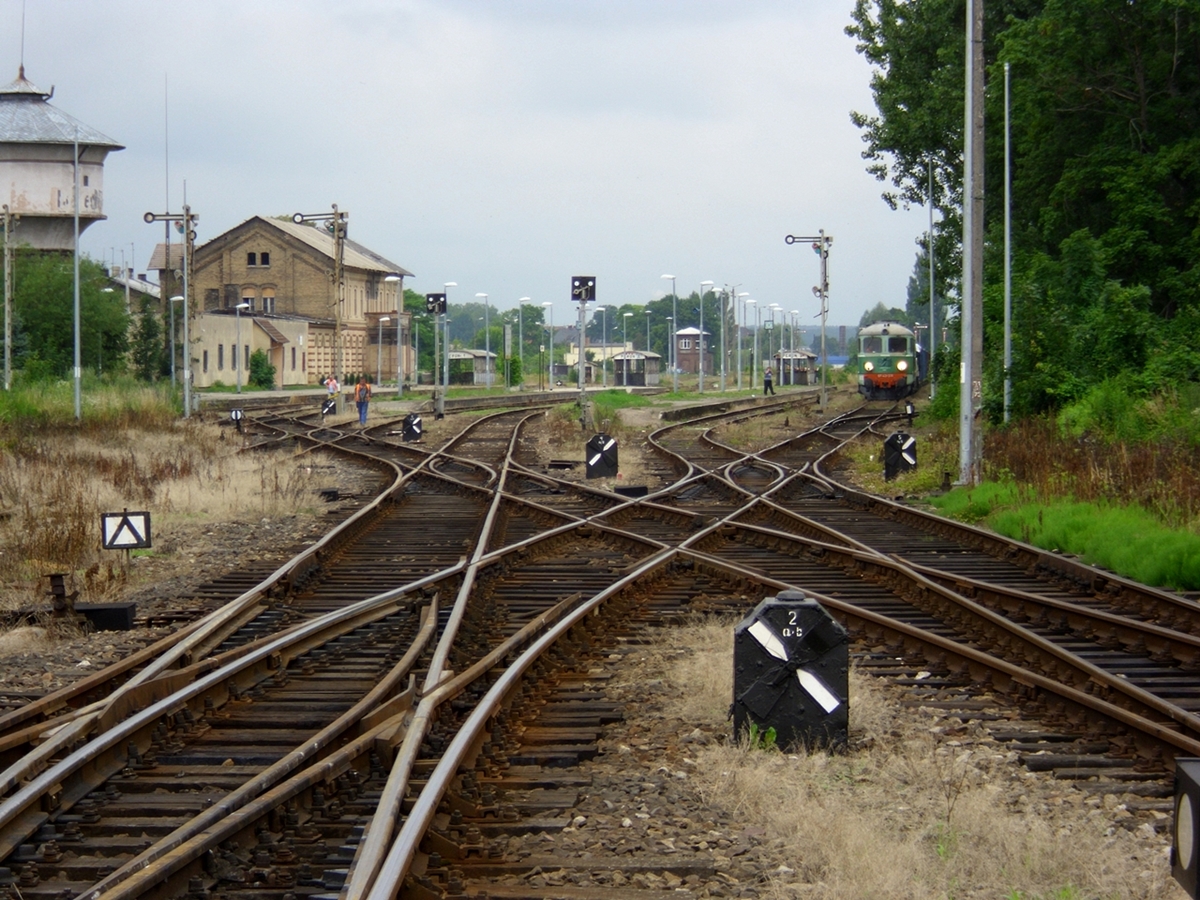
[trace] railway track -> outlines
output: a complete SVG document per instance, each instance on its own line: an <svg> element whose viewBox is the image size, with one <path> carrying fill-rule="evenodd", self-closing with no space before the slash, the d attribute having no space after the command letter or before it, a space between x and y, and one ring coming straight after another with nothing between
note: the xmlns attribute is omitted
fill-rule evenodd
<svg viewBox="0 0 1200 900"><path fill-rule="evenodd" d="M1189 677L1200 657L1200 627L1188 602L855 492L825 473L844 441L887 424L887 410L859 410L753 453L723 442L720 430L755 413L728 413L661 428L649 441L661 460L650 495L634 500L555 478L540 466L523 434L538 410L486 416L436 449L398 443L393 421L359 432L274 414L253 422L252 441L351 453L392 474L390 486L325 540L216 612L110 671L0 718L0 854L21 897L353 897L559 896L510 879L534 864L508 855L506 838L523 832L561 832L589 781L579 764L596 755L599 734L622 712L603 692L605 659L645 640L646 631L686 614L745 611L764 595L795 588L817 597L851 632L862 667L902 683L920 699L969 718L1008 705L992 729L1031 759L1102 780L1105 790L1141 793L1151 805L1177 754L1200 755L1200 721ZM635 852L619 861L591 855L573 871L675 872L682 860ZM716 876L712 856L691 859L696 877ZM797 413L787 400L757 412L778 419Z"/></svg>

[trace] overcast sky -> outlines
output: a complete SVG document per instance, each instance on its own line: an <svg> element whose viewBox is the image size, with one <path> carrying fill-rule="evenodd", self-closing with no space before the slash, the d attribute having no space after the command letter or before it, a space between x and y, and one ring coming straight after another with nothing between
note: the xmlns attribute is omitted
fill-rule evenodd
<svg viewBox="0 0 1200 900"><path fill-rule="evenodd" d="M27 78L55 95L51 104L127 146L107 157L104 221L90 227L82 241L92 257L134 252L140 272L162 230L142 223L145 210L161 211L165 203L164 92L169 123L169 200L176 211L184 194L200 217L199 240L208 240L251 216L327 211L334 202L350 212L350 236L416 274L406 285L423 293L452 280L451 304L486 291L497 308L513 307L520 296L555 303L556 321L568 320L570 275L595 274L601 301L642 303L670 291L663 273L676 274L681 295L708 279L817 319L818 257L807 247L785 246L785 234L833 234L829 322L852 325L875 302L902 306L926 211L891 212L879 198L882 186L864 171L860 134L848 119L851 110L871 111L870 70L843 32L853 0L272 0L104 0L35 0L27 5L24 56ZM0 84L15 77L20 58L21 0L0 0Z"/></svg>

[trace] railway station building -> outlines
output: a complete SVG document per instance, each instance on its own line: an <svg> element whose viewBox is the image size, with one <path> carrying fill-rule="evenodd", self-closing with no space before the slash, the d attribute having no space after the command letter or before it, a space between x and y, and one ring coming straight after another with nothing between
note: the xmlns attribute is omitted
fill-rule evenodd
<svg viewBox="0 0 1200 900"><path fill-rule="evenodd" d="M810 351L800 349L798 350L779 350L774 355L774 363L777 386L805 385L814 384L818 381L816 363L817 355Z"/></svg>
<svg viewBox="0 0 1200 900"><path fill-rule="evenodd" d="M318 384L335 369L337 340L341 338L341 371L336 374L344 385L361 373L374 379L379 368L384 382L396 380L398 368L403 381L412 381L416 364L411 345L411 315L400 310L404 279L412 273L365 246L346 239L343 254L344 289L339 316L336 286L333 279L335 248L333 236L323 229L285 219L255 216L196 248L190 272L194 307L192 370L195 387L237 383L238 369L245 384L249 359L255 350L264 350L276 371L276 386ZM178 245L158 245L154 259L169 276L182 265Z"/></svg>
<svg viewBox="0 0 1200 900"><path fill-rule="evenodd" d="M662 355L649 351L630 350L615 354L612 358L614 366L614 385L619 386L654 386L660 383Z"/></svg>

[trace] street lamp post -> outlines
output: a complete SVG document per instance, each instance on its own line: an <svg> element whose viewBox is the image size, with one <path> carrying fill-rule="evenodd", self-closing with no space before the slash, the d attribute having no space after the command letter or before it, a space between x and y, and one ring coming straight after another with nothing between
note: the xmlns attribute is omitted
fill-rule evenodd
<svg viewBox="0 0 1200 900"><path fill-rule="evenodd" d="M485 328L485 383L489 389L492 385L492 380L490 356L489 306L488 303L488 293L476 293L476 298L483 297L485 305L485 314L484 318Z"/></svg>
<svg viewBox="0 0 1200 900"><path fill-rule="evenodd" d="M676 346L678 342L676 335L672 332L671 337L671 351L670 355L673 378L673 391L678 393L678 377L677 354ZM663 274L660 279L669 279L672 283L672 326L673 332L678 328L677 296L676 287L676 276L669 274Z"/></svg>
<svg viewBox="0 0 1200 900"><path fill-rule="evenodd" d="M627 335L627 329L628 319L633 316L633 312L625 312L623 316L622 351L623 355L627 350L628 346ZM628 386L628 358L623 358L622 386Z"/></svg>
<svg viewBox="0 0 1200 900"><path fill-rule="evenodd" d="M699 327L699 359L698 363L699 383L699 392L704 393L704 361L705 341L704 326L703 322L704 316L704 299L705 287L710 287L715 283L710 280L700 282Z"/></svg>
<svg viewBox="0 0 1200 900"><path fill-rule="evenodd" d="M758 328L756 320L756 325L754 333L754 342L753 346L750 370L750 385L752 391L756 384L756 368L759 364L758 351ZM754 306L757 320L759 310L756 299L750 298L745 301L746 306Z"/></svg>
<svg viewBox="0 0 1200 900"><path fill-rule="evenodd" d="M526 371L524 363L523 321L523 304L532 299L529 297L521 297L518 302L518 323L519 329L518 342L519 346L518 351L521 362L520 368L521 376L521 386L523 386Z"/></svg>
<svg viewBox="0 0 1200 900"><path fill-rule="evenodd" d="M675 327L673 317L667 317L668 326L667 330L670 343L668 346L668 366L674 370L674 346L676 342L674 335Z"/></svg>
<svg viewBox="0 0 1200 900"><path fill-rule="evenodd" d="M390 316L383 316L379 319L378 328L377 365L377 384L382 385L382 340L383 324L391 321ZM401 348L398 342L398 354ZM399 381L398 383L398 394L399 392Z"/></svg>
<svg viewBox="0 0 1200 900"><path fill-rule="evenodd" d="M651 320L651 311L647 309L645 313L647 321L647 346L646 344L647 353L651 352L650 340Z"/></svg>
<svg viewBox="0 0 1200 900"><path fill-rule="evenodd" d="M244 360L242 350L240 324L241 312L249 308L250 304L245 302L235 305L236 333L236 345L234 349L233 360L236 372L236 392L240 394L242 390L242 364Z"/></svg>
<svg viewBox="0 0 1200 900"><path fill-rule="evenodd" d="M602 379L602 386L607 388L607 337L606 314L606 308L602 305L599 310L602 318L602 342L601 357Z"/></svg>
<svg viewBox="0 0 1200 900"><path fill-rule="evenodd" d="M745 302L743 298L747 298L749 296L748 292L742 292L737 294L737 299L738 303L735 307L735 317L740 307L740 324L735 322L737 333L737 365L738 369L737 380L737 390L741 391L743 387L743 369L742 348L744 341L744 337L743 333L745 325Z"/></svg>
<svg viewBox="0 0 1200 900"><path fill-rule="evenodd" d="M397 348L397 398L403 395L404 371L403 351L406 347L406 343L403 338L403 307L402 276L396 273L391 273L384 277L385 282L398 285L397 290L396 306L397 316L396 320Z"/></svg>
<svg viewBox="0 0 1200 900"><path fill-rule="evenodd" d="M549 314L549 353L547 390L553 390L554 382L553 376L554 358L553 350L554 346L553 311L553 304L550 300L542 303L543 308L547 309Z"/></svg>

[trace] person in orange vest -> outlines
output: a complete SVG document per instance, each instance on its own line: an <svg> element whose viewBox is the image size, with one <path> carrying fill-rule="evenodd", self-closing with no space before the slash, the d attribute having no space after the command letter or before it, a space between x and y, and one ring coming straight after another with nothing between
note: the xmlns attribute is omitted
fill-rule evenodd
<svg viewBox="0 0 1200 900"><path fill-rule="evenodd" d="M364 375L359 378L354 391L354 399L358 412L360 425L365 427L367 418L368 405L371 395L371 388Z"/></svg>

